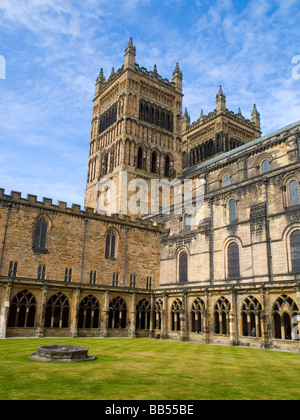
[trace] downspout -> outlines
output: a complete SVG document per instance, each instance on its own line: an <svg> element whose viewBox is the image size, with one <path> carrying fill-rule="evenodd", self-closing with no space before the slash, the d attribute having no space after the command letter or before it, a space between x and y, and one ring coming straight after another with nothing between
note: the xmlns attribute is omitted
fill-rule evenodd
<svg viewBox="0 0 300 420"><path fill-rule="evenodd" d="M270 228L269 210L268 191L269 180L267 179L266 179L262 182L264 182L266 194L266 226L267 246L268 266L269 273L269 277L270 281L273 281L273 277L272 258L271 247Z"/></svg>
<svg viewBox="0 0 300 420"><path fill-rule="evenodd" d="M6 222L5 226L3 239L2 244L2 248L0 262L0 275L1 277L2 263L3 263L4 251L6 241L6 237L8 228L8 224L10 213L12 207L12 203L8 203L7 206L7 213Z"/></svg>
<svg viewBox="0 0 300 420"><path fill-rule="evenodd" d="M210 198L210 209L211 217L210 236L210 279L212 285L214 282L214 213L213 202L213 198L214 197Z"/></svg>
<svg viewBox="0 0 300 420"><path fill-rule="evenodd" d="M129 228L127 225L125 228L125 246L124 259L124 263L123 280L123 287L125 287L126 283L126 264L127 252L127 248L128 232Z"/></svg>
<svg viewBox="0 0 300 420"><path fill-rule="evenodd" d="M82 254L81 269L80 284L82 284L83 280L83 273L84 263L85 251L86 233L88 219L86 217L84 220L84 232L83 245Z"/></svg>

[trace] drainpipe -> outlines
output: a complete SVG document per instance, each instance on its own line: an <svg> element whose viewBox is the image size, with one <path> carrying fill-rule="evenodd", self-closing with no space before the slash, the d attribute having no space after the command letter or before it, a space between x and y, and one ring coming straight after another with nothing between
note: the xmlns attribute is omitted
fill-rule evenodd
<svg viewBox="0 0 300 420"><path fill-rule="evenodd" d="M83 280L83 273L84 263L85 249L86 235L86 231L88 219L86 217L84 220L84 232L83 245L82 254L81 269L80 284L82 284Z"/></svg>
<svg viewBox="0 0 300 420"><path fill-rule="evenodd" d="M210 198L210 208L211 218L210 237L210 279L212 285L214 282L214 211L213 202L213 198L214 197Z"/></svg>
<svg viewBox="0 0 300 420"><path fill-rule="evenodd" d="M267 245L268 265L269 273L269 277L270 281L273 281L273 276L272 259L271 246L270 227L269 210L268 191L269 180L268 179L264 179L265 190L266 194L266 227Z"/></svg>
<svg viewBox="0 0 300 420"><path fill-rule="evenodd" d="M127 225L125 228L125 246L124 259L124 263L123 280L123 287L125 287L126 281L126 266L127 250L127 246L128 232L129 228Z"/></svg>
<svg viewBox="0 0 300 420"><path fill-rule="evenodd" d="M3 239L2 244L2 249L0 261L0 275L1 277L2 263L3 263L4 251L6 240L7 231L8 227L8 223L11 209L12 207L12 203L8 203L7 206L7 213L6 222L5 226Z"/></svg>

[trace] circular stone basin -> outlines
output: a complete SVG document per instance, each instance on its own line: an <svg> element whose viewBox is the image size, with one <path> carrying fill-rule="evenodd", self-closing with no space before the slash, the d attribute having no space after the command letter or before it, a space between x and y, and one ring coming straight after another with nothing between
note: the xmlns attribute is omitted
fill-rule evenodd
<svg viewBox="0 0 300 420"><path fill-rule="evenodd" d="M46 345L38 348L37 352L30 354L29 358L33 360L49 362L78 362L91 361L96 359L96 355L92 356L88 356L88 347L77 346L73 345Z"/></svg>

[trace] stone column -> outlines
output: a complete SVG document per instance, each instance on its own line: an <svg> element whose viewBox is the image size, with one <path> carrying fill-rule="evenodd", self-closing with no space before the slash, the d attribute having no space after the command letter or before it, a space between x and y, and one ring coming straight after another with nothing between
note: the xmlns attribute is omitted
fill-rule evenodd
<svg viewBox="0 0 300 420"><path fill-rule="evenodd" d="M154 337L154 297L153 293L151 293L150 304L150 324L149 333L149 337L152 338Z"/></svg>
<svg viewBox="0 0 300 420"><path fill-rule="evenodd" d="M272 319L268 320L268 310L267 305L268 307L269 296L264 287L263 285L260 289L260 299L262 306L262 314L261 318L262 322L261 321L262 337L263 347L265 348L269 348L271 343L271 339L270 338L272 335L272 325L271 320Z"/></svg>
<svg viewBox="0 0 300 420"><path fill-rule="evenodd" d="M164 305L162 321L162 332L163 330L162 337L163 339L167 339L168 337L168 294L166 293L165 292L163 297Z"/></svg>
<svg viewBox="0 0 300 420"><path fill-rule="evenodd" d="M78 321L79 303L80 305L79 299L80 301L80 288L78 287L73 292L73 297L70 310L70 337L75 338L73 337L77 337Z"/></svg>
<svg viewBox="0 0 300 420"><path fill-rule="evenodd" d="M106 337L108 336L108 332L109 312L109 306L110 294L108 288L105 292L105 297L104 304L102 309L102 313L100 327L100 336L102 337Z"/></svg>
<svg viewBox="0 0 300 420"><path fill-rule="evenodd" d="M206 343L209 343L211 341L210 338L210 331L209 326L210 328L209 317L209 295L207 289L205 292L205 298L204 300L205 304L205 308L203 316L203 329L204 339Z"/></svg>
<svg viewBox="0 0 300 420"><path fill-rule="evenodd" d="M6 292L4 304L1 309L0 314L0 339L2 339L6 338L6 333L8 317L9 310L10 306L11 294L12 286L12 282L9 282L6 287Z"/></svg>
<svg viewBox="0 0 300 420"><path fill-rule="evenodd" d="M47 296L48 287L45 283L41 291L41 296L39 308L38 319L36 331L36 335L38 338L42 338L44 333L45 314L47 301L46 302Z"/></svg>
<svg viewBox="0 0 300 420"><path fill-rule="evenodd" d="M135 291L134 291L132 296L132 300L131 317L130 322L128 328L128 337L132 338L136 338L136 309L137 295Z"/></svg>

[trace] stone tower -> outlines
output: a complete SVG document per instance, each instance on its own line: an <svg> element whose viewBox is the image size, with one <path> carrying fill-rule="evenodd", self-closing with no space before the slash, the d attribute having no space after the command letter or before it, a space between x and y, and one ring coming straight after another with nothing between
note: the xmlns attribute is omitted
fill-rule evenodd
<svg viewBox="0 0 300 420"><path fill-rule="evenodd" d="M93 110L85 206L99 209L99 202L111 205L107 213L118 213L139 215L150 213L144 196L140 197L141 214L131 211L128 205L129 199L141 189L135 185L134 180L142 180L147 187L150 195L151 187L151 180L164 178L171 179L182 175L182 157L181 153L182 141L182 73L177 63L171 81L159 76L156 64L151 72L135 63L136 51L131 37L129 43L125 50L124 65L115 72L113 68L110 77L106 80L102 68L96 82L96 87Z"/></svg>

